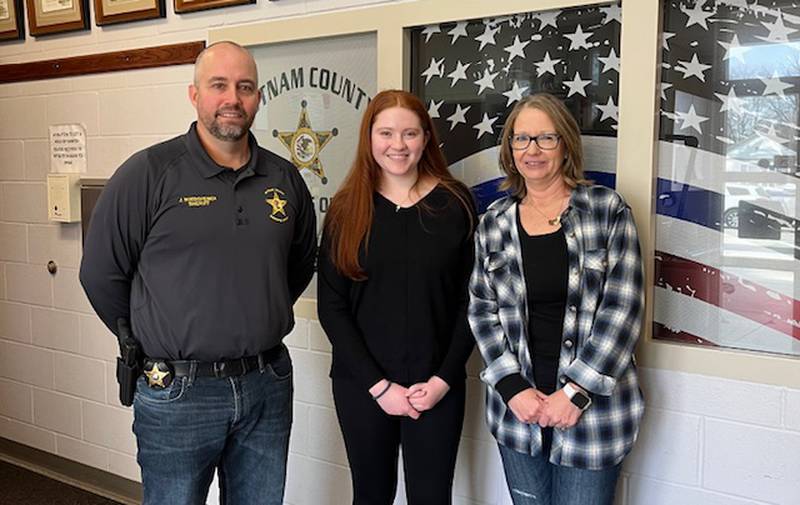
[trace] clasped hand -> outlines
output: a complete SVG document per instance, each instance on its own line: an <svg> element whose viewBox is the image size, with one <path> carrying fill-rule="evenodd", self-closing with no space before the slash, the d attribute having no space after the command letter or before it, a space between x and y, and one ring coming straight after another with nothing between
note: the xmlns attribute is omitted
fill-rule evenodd
<svg viewBox="0 0 800 505"><path fill-rule="evenodd" d="M389 387L376 401L385 413L395 416L407 416L415 420L419 418L421 413L434 407L445 395L450 389L448 383L436 376L432 376L428 381L414 384L408 388L392 383ZM376 395L385 389L387 380L383 379L370 388L370 394Z"/></svg>
<svg viewBox="0 0 800 505"><path fill-rule="evenodd" d="M507 404L518 421L529 424L538 424L542 427L554 427L560 429L570 428L576 424L582 413L570 400L561 389L548 396L536 389L528 388L515 395Z"/></svg>

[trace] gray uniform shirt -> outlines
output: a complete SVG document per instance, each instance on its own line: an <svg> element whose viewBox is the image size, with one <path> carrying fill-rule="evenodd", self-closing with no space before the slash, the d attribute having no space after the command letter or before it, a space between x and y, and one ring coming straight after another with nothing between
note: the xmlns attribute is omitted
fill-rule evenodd
<svg viewBox="0 0 800 505"><path fill-rule="evenodd" d="M251 160L237 171L217 165L201 146L194 123L186 134L134 154L115 173L98 199L86 238L79 277L91 303L104 323L115 333L117 317L130 318L134 335L148 357L213 361L253 355L276 346L294 325L292 306L312 278L316 248L316 225L311 196L296 168L286 160L258 146L250 134Z"/></svg>

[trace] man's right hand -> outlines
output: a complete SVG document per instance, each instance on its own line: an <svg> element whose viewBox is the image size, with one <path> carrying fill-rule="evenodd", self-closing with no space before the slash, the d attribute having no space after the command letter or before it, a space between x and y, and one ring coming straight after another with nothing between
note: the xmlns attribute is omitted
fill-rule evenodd
<svg viewBox="0 0 800 505"><path fill-rule="evenodd" d="M392 416L407 416L415 420L419 418L420 414L409 402L407 395L407 388L394 383L392 383L386 391L376 401L383 411ZM374 396L384 390L386 383L386 379L383 379L370 388L369 393Z"/></svg>
<svg viewBox="0 0 800 505"><path fill-rule="evenodd" d="M524 423L531 424L538 423L539 414L547 397L548 396L533 388L528 388L514 395L508 403L508 405L512 412L519 421Z"/></svg>

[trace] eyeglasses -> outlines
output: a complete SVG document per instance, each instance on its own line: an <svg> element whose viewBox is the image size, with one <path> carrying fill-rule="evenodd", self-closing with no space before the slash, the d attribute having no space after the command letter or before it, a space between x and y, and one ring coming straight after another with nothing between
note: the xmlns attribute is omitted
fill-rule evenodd
<svg viewBox="0 0 800 505"><path fill-rule="evenodd" d="M539 149L546 150L552 150L557 148L561 137L559 134L553 133L547 133L532 137L523 133L521 134L514 134L509 137L511 148L515 150L524 150L528 148L533 141Z"/></svg>

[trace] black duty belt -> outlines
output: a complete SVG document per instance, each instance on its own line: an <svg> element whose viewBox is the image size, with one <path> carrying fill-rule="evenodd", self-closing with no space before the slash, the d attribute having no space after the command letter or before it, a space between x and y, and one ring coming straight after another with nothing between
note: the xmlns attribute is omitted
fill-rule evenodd
<svg viewBox="0 0 800 505"><path fill-rule="evenodd" d="M212 362L204 362L191 360L177 361L169 361L167 362L174 370L175 377L189 376L192 372L192 365L194 365L194 372L195 376L199 376L223 378L246 375L249 372L260 368L259 362L267 364L278 358L284 347L283 345L279 345L271 349L263 352L256 355L235 359Z"/></svg>
<svg viewBox="0 0 800 505"><path fill-rule="evenodd" d="M194 360L177 360L173 361L149 359L145 361L144 373L148 380L148 384L152 387L164 387L168 386L173 377L195 376L223 378L242 376L252 371L260 369L264 365L268 364L278 358L285 348L283 343L269 350L252 356L242 358L210 362L206 362Z"/></svg>

